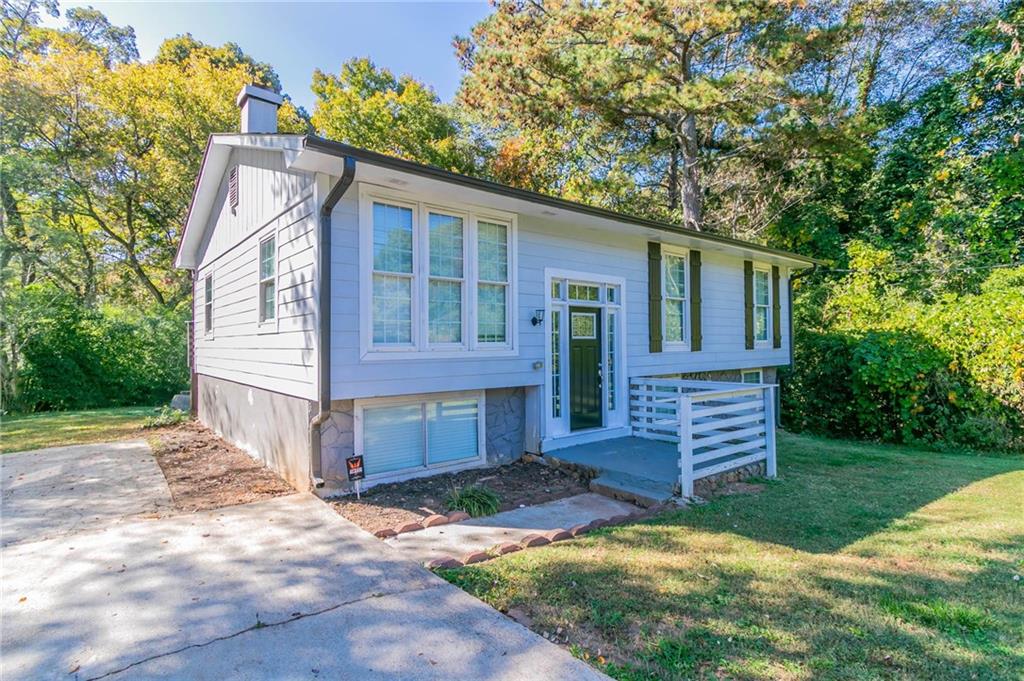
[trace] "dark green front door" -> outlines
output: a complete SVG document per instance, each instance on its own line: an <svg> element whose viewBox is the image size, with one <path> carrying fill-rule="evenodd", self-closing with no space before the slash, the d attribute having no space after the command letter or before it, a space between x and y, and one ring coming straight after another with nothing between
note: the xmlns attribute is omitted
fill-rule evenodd
<svg viewBox="0 0 1024 681"><path fill-rule="evenodd" d="M601 338L601 313L599 309L580 307L570 307L569 332L569 382L570 430L602 427Z"/></svg>

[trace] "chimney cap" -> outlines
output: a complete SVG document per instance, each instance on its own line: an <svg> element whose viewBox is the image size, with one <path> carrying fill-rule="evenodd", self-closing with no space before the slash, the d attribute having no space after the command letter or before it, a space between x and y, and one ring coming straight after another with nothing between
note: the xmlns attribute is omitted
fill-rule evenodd
<svg viewBox="0 0 1024 681"><path fill-rule="evenodd" d="M236 105L241 107L247 98L252 98L267 102L276 106L280 106L284 101L282 96L270 90L255 85L249 84L242 87L236 99Z"/></svg>

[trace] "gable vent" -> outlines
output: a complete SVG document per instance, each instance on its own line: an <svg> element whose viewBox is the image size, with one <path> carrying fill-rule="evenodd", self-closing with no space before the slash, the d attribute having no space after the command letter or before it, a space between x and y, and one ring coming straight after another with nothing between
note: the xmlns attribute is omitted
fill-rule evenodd
<svg viewBox="0 0 1024 681"><path fill-rule="evenodd" d="M237 208L239 200L238 191L238 170L236 165L229 170L228 185L229 203L233 213L236 208Z"/></svg>

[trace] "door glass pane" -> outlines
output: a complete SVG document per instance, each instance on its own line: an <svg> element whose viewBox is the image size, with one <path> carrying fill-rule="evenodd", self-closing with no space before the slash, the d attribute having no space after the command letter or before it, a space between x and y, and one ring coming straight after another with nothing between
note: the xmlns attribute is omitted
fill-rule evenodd
<svg viewBox="0 0 1024 681"><path fill-rule="evenodd" d="M478 341L483 342L506 342L506 289L505 285L487 284L479 284L478 289Z"/></svg>
<svg viewBox="0 0 1024 681"><path fill-rule="evenodd" d="M416 467L424 465L424 444L421 404L389 406L366 408L363 412L363 446L364 464L367 476Z"/></svg>
<svg viewBox="0 0 1024 681"><path fill-rule="evenodd" d="M373 266L375 270L406 273L412 273L413 257L412 248L413 238L412 231L413 213L410 208L379 203L374 202L373 207L373 244L374 254Z"/></svg>
<svg viewBox="0 0 1024 681"><path fill-rule="evenodd" d="M429 213L429 227L430 275L435 276L453 278L463 278L463 220L459 217L440 214Z"/></svg>
<svg viewBox="0 0 1024 681"><path fill-rule="evenodd" d="M462 283L457 281L439 280L430 280L429 285L429 339L431 343L461 343L462 313Z"/></svg>
<svg viewBox="0 0 1024 681"><path fill-rule="evenodd" d="M582 301L591 301L596 302L600 300L600 287L580 284L569 284L568 289L568 295L571 300Z"/></svg>
<svg viewBox="0 0 1024 681"><path fill-rule="evenodd" d="M596 313L571 313L571 337L579 339L592 339L596 338Z"/></svg>
<svg viewBox="0 0 1024 681"><path fill-rule="evenodd" d="M552 310L551 319L551 373L552 415L556 418L561 416L561 364L560 341L560 325L561 319L560 310Z"/></svg>
<svg viewBox="0 0 1024 681"><path fill-rule="evenodd" d="M373 343L407 344L412 342L411 306L411 278L374 274L373 279Z"/></svg>
<svg viewBox="0 0 1024 681"><path fill-rule="evenodd" d="M508 226L485 221L478 221L478 246L479 278L484 281L499 282L508 282L508 249L507 240Z"/></svg>
<svg viewBox="0 0 1024 681"><path fill-rule="evenodd" d="M607 373L608 408L610 412L616 409L616 382L615 363L616 341L616 313L609 311L607 319L608 324L607 337L607 355L605 361L606 375Z"/></svg>
<svg viewBox="0 0 1024 681"><path fill-rule="evenodd" d="M478 402L474 399L431 402L426 405L427 419L428 464L436 464L479 457L478 422Z"/></svg>

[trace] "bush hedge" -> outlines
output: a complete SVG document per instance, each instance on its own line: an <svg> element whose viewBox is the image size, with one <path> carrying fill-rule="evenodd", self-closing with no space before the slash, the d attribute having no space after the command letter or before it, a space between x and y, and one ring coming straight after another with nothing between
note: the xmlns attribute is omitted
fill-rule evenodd
<svg viewBox="0 0 1024 681"><path fill-rule="evenodd" d="M163 403L188 386L186 312L174 312L160 309L141 311L112 306L103 306L98 309L85 307L69 296L57 296L47 300L47 310L33 326L21 349L15 392L4 407L18 411L38 411Z"/></svg>
<svg viewBox="0 0 1024 681"><path fill-rule="evenodd" d="M946 444L981 449L1024 449L1024 267L993 271L976 294L949 295L929 303L910 301L905 292L865 274L854 274L833 287L823 307L808 314L810 323L796 325L793 367L782 374L783 422L793 430L905 443Z"/></svg>

